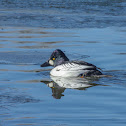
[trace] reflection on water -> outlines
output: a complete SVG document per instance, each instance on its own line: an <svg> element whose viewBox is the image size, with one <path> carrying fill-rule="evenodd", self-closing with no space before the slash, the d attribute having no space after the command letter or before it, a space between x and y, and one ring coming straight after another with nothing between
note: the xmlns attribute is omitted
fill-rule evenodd
<svg viewBox="0 0 126 126"><path fill-rule="evenodd" d="M41 80L41 82L45 83L46 85L52 89L52 96L57 99L59 99L63 96L65 95L61 94L66 90L64 89L73 89L82 90L86 90L87 88L99 85L100 84L96 84L92 82L94 81L98 81L99 78L89 78L91 79L87 78L89 79L83 78L77 78L79 77L75 78L66 78L58 77L50 76L52 80L50 81L45 81Z"/></svg>
<svg viewBox="0 0 126 126"><path fill-rule="evenodd" d="M43 49L47 49L58 48L62 46L63 47L67 47L63 43L65 40L65 38L68 39L72 36L74 36L75 35L68 32L52 32L47 29L42 28L38 28L22 27L15 27L13 30L13 27L2 27L4 28L0 30L0 48L1 48L0 52L13 52L18 51L18 52L23 50L24 51L29 51L33 50L35 52L41 51ZM76 46L69 43L67 46ZM61 38L63 39L60 39Z"/></svg>

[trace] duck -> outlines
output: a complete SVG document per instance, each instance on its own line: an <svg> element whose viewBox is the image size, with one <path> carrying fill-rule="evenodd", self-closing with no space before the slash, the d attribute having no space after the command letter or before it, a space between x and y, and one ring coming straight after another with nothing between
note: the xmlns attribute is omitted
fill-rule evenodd
<svg viewBox="0 0 126 126"><path fill-rule="evenodd" d="M80 77L82 78L87 77L98 76L102 75L101 69L90 63L83 61L70 61L63 51L59 50L61 49L56 49L51 55L49 59L45 63L41 64L41 67L53 66L54 68L50 71L50 75L52 76L59 77Z"/></svg>

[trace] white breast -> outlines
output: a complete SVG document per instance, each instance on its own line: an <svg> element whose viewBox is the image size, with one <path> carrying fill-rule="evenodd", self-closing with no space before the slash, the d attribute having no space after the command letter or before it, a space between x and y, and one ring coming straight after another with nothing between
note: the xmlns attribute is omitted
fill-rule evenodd
<svg viewBox="0 0 126 126"><path fill-rule="evenodd" d="M81 65L82 64L70 63L65 63L67 64L63 64L56 67L51 70L50 74L53 76L57 76L68 77L72 76L75 77L80 76L78 75L85 73L83 72L87 72L90 71L85 69L90 68L94 67L93 66Z"/></svg>

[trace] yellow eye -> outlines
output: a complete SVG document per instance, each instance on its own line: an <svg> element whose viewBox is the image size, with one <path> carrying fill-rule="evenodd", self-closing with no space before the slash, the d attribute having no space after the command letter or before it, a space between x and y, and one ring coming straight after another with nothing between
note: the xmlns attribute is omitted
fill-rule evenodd
<svg viewBox="0 0 126 126"><path fill-rule="evenodd" d="M55 60L55 58L52 59Z"/></svg>

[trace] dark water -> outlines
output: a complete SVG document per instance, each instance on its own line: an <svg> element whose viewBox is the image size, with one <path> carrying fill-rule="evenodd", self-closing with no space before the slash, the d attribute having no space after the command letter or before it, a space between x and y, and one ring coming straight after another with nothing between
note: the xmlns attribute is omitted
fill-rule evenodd
<svg viewBox="0 0 126 126"><path fill-rule="evenodd" d="M0 3L0 126L24 126L28 125L33 126L112 126L110 125L119 126L125 126L126 124L126 66L126 19L126 2L123 0L108 1L110 0L87 0L89 1L79 0L74 1L70 0L42 0L30 0L26 1L22 0L2 0ZM61 48L71 60L83 60L94 64L102 69L104 74L111 75L111 77L95 78L90 79L80 78L58 78L50 77L49 73L52 67L45 68L41 68L40 64L46 61L55 48Z"/></svg>
<svg viewBox="0 0 126 126"><path fill-rule="evenodd" d="M97 28L95 27L101 28L115 26L122 27L126 26L126 1L124 0L112 0L114 1L106 0L57 0L36 0L38 1L32 0L1 0L0 3L0 8L1 12L0 17L0 25L3 26L17 26L34 27L55 28L87 28L85 27L92 28Z"/></svg>

